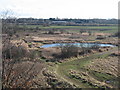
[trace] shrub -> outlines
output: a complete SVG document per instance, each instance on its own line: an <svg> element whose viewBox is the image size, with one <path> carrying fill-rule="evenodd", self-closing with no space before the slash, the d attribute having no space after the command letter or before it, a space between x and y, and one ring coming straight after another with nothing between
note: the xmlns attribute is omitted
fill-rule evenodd
<svg viewBox="0 0 120 90"><path fill-rule="evenodd" d="M80 48L72 44L64 44L66 45L62 45L61 48L61 58L66 58L73 57L78 55L78 48Z"/></svg>
<svg viewBox="0 0 120 90"><path fill-rule="evenodd" d="M3 46L3 51L2 52L3 58L8 59L16 59L21 58L27 56L26 53L27 55L27 50L22 46L18 46L18 47L12 44L10 44L8 45L4 47Z"/></svg>

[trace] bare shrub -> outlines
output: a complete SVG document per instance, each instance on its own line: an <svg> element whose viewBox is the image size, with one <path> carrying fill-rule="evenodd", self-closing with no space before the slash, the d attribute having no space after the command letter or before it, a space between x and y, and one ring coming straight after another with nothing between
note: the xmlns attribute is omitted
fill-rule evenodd
<svg viewBox="0 0 120 90"><path fill-rule="evenodd" d="M88 42L85 46L84 43L82 43L78 46L77 46L73 44L68 44L70 43L63 45L65 44L62 44L60 45L61 51L61 55L59 57L63 58L76 57L79 55L84 55L92 52L93 48L95 50L97 50L99 49L99 45L96 43L93 45L91 46Z"/></svg>
<svg viewBox="0 0 120 90"><path fill-rule="evenodd" d="M61 47L61 58L67 58L77 56L78 54L79 47L76 46L72 44L67 44L59 46Z"/></svg>
<svg viewBox="0 0 120 90"><path fill-rule="evenodd" d="M33 55L33 53L28 52L28 51L24 46L20 45L18 46L14 44L11 42L12 38L12 37L15 33L15 32L17 29L16 19L14 19L10 17L8 18L6 13L4 18L2 18L2 23L3 25L2 30L2 34L5 34L5 36L2 40L2 86L3 90L5 88L17 88L22 87L26 88L27 87L29 88L31 84L31 88L32 87L34 82L33 81L33 80L37 75L40 71L41 70L37 70L41 68L42 68L40 62L37 63L31 59L31 62L29 59L30 64L26 61L24 61L25 56L27 59L31 57L28 57ZM17 70L17 69L21 69L22 70ZM28 83L31 83L29 86ZM36 68L38 69L36 70L35 70ZM26 69L27 67L27 71Z"/></svg>
<svg viewBox="0 0 120 90"><path fill-rule="evenodd" d="M10 43L10 44L4 47L3 48L2 54L4 59L19 59L27 56L27 50L22 46L21 45L17 46L13 44Z"/></svg>

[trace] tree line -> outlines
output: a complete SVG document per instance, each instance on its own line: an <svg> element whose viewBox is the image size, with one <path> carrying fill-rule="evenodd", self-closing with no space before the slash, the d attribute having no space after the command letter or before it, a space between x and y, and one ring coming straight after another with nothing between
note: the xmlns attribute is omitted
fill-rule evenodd
<svg viewBox="0 0 120 90"><path fill-rule="evenodd" d="M89 24L95 24L93 25L100 24L104 24L102 25L107 24L117 24L118 22L118 20L116 19L60 19L52 18L46 19L42 19L28 18L16 18L16 19L16 23L21 24L36 25L41 25L45 24L54 25L74 25ZM13 23L13 22L15 19L7 19L8 22ZM54 22L55 21L57 22Z"/></svg>

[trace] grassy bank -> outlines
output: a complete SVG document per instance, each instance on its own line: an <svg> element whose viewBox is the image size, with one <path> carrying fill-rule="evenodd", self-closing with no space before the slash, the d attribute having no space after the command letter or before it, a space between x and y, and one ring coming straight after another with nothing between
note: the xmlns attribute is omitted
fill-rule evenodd
<svg viewBox="0 0 120 90"><path fill-rule="evenodd" d="M94 54L88 57L80 58L82 59L77 59L77 58L70 61L67 61L60 64L58 64L58 68L56 70L57 74L64 79L68 81L66 82L69 82L77 86L77 87L84 88L91 88L95 87L93 88L102 87L113 87L116 82L117 84L117 81L115 81L116 77L107 73L103 73L101 72L88 69L87 69L84 67L90 63L92 63L91 61L94 59L101 58L103 59L107 57L112 52L108 51L107 52ZM108 82L111 81L111 83L106 83L108 80ZM72 70L75 73L71 73Z"/></svg>

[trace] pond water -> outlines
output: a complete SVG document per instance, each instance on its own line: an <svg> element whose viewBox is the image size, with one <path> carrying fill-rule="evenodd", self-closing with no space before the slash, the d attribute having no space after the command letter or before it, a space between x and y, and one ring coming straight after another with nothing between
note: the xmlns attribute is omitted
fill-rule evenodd
<svg viewBox="0 0 120 90"><path fill-rule="evenodd" d="M83 47L91 47L95 45L102 47L108 46L113 47L114 47L116 46L111 44L107 44L93 43L56 43L52 44L46 44L42 46L40 46L40 48L44 48L55 47L59 47L59 46L68 44L73 45L80 47L82 46Z"/></svg>

